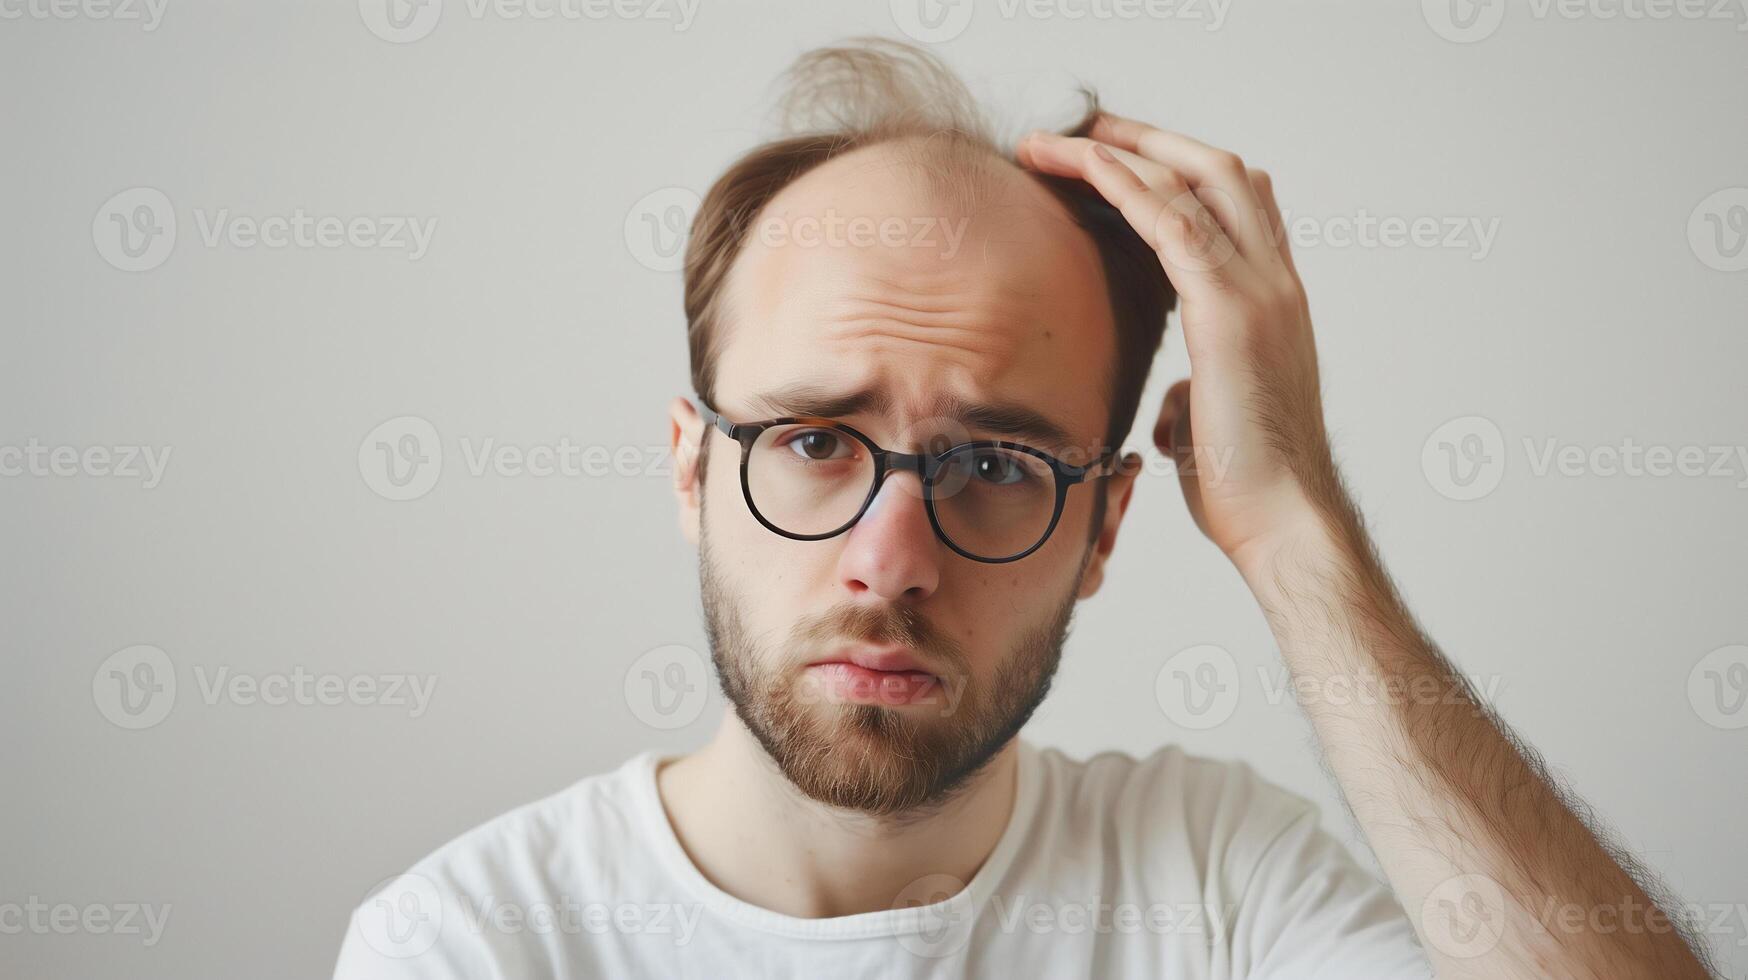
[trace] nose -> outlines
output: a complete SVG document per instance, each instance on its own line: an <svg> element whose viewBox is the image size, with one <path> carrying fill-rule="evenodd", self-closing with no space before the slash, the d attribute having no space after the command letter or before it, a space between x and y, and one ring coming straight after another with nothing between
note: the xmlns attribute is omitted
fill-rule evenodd
<svg viewBox="0 0 1748 980"><path fill-rule="evenodd" d="M871 593L887 601L919 602L929 597L938 588L943 546L935 534L926 511L919 477L915 473L890 472L868 509L848 532L839 565L840 582L855 596Z"/></svg>

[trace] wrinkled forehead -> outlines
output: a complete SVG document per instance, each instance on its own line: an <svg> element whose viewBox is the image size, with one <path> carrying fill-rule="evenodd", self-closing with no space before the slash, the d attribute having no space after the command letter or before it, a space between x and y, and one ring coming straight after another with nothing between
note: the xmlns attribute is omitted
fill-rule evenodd
<svg viewBox="0 0 1748 980"><path fill-rule="evenodd" d="M776 195L759 217L729 279L716 380L718 407L726 412L765 416L800 403L760 397L771 392L809 391L813 406L860 392L855 407L864 421L881 421L891 433L925 420L938 429L949 412L977 436L995 432L977 409L1028 410L1043 416L1079 447L1093 446L1104 434L1115 349L1114 327L1097 248L1052 194L1017 167L992 157L989 171L956 188L945 175L923 172L917 153L877 145L844 155L814 169Z"/></svg>

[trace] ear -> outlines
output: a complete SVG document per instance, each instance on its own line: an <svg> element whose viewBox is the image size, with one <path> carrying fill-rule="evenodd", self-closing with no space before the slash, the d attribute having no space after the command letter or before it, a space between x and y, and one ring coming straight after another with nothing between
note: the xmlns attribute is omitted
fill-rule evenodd
<svg viewBox="0 0 1748 980"><path fill-rule="evenodd" d="M670 403L670 450L674 460L673 485L679 507L678 515L681 531L694 548L699 544L700 512L703 488L699 473L698 458L702 439L705 435L703 421L689 399L677 395Z"/></svg>
<svg viewBox="0 0 1748 980"><path fill-rule="evenodd" d="M1077 594L1077 599L1087 599L1096 593L1102 584L1105 563L1114 549L1117 533L1131 498L1136 480L1141 468L1141 458L1136 453L1126 453L1121 458L1116 472L1101 481L1106 500L1103 525L1098 534Z"/></svg>

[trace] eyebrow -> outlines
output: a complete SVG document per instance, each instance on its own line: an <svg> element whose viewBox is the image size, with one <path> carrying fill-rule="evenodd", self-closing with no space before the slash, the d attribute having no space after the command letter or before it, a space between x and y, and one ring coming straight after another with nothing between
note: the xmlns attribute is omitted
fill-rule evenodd
<svg viewBox="0 0 1748 980"><path fill-rule="evenodd" d="M1075 440L1065 427L1048 416L1023 405L1006 402L974 402L945 391L931 396L921 409L924 416L952 418L969 428L1041 444L1042 449L1061 450L1075 444ZM774 416L814 416L833 418L862 414L890 415L895 401L884 389L870 387L844 392L813 383L799 382L752 395L751 403Z"/></svg>

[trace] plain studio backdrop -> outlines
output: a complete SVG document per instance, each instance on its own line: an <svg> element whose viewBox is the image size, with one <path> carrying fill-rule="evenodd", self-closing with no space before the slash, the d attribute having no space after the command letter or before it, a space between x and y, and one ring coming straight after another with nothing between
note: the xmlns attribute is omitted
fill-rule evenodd
<svg viewBox="0 0 1748 980"><path fill-rule="evenodd" d="M0 385L0 586L5 678L0 685L0 972L8 976L313 977L330 971L350 910L379 882L471 826L651 747L680 752L707 738L723 709L706 662L694 553L679 535L665 458L668 399L689 392L677 257L695 199L730 161L767 134L773 81L801 50L865 32L927 41L987 99L1009 138L1072 118L1077 80L1097 87L1111 109L1228 146L1275 175L1313 307L1335 448L1392 570L1432 636L1625 846L1663 876L1736 977L1748 970L1748 611L1748 395L1748 126L1748 18L1738 6L1189 2L736 3L629 0L617 7L465 0L254 4L5 0L0 47L5 89ZM1148 435L1165 386L1189 369L1175 316L1130 441L1149 458L1102 593L1080 607L1056 687L1026 735L1077 754L1179 745L1238 760L1321 804L1327 826L1365 853L1319 758L1262 618L1233 569L1196 531Z"/></svg>

